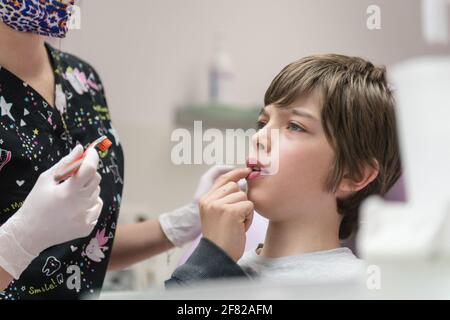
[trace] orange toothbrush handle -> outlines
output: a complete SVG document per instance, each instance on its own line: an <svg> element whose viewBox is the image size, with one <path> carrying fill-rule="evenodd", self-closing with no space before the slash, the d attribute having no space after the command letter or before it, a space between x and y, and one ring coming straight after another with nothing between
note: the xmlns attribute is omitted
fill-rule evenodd
<svg viewBox="0 0 450 320"><path fill-rule="evenodd" d="M71 176L77 173L83 161L85 154L83 152L83 156L66 166L62 169L56 174L55 179L56 180L61 182L67 179Z"/></svg>

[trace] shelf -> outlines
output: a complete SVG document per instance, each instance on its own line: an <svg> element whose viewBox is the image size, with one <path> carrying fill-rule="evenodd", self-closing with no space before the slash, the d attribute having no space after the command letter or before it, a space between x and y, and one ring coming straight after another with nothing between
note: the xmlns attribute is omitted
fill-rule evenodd
<svg viewBox="0 0 450 320"><path fill-rule="evenodd" d="M258 116L262 106L248 106L244 107L219 104L200 104L198 105L191 105L176 109L174 116L174 122L176 126L189 128L193 128L194 124L194 121L202 121L202 128L205 129L211 128L224 129L236 129L240 128L245 129L255 128Z"/></svg>

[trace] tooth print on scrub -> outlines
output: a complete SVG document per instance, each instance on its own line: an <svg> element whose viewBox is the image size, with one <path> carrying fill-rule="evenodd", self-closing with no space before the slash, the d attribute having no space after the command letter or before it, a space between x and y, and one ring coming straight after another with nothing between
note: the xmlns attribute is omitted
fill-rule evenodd
<svg viewBox="0 0 450 320"><path fill-rule="evenodd" d="M54 70L55 80L55 106L53 107L31 87L5 68L0 66L0 178L0 225L4 223L18 210L32 188L40 174L50 168L79 143L86 147L103 133L114 143L105 153L100 152L100 164L98 172L102 175L100 198L105 202L97 225L89 236L49 248L41 253L22 274L19 280L13 281L4 292L0 292L0 299L16 300L21 299L77 299L85 297L96 298L102 286L112 248L121 199L123 184L123 152L118 136L112 125L104 94L103 87L98 75L91 66L75 57L45 45Z"/></svg>

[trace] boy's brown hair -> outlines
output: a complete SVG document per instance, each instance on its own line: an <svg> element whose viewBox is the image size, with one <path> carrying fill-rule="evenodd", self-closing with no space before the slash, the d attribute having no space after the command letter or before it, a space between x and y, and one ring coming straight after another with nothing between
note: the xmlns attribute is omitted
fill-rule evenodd
<svg viewBox="0 0 450 320"><path fill-rule="evenodd" d="M292 63L285 67L274 79L265 94L265 105L288 106L304 95L317 94L321 105L321 121L327 138L335 152L334 165L329 175L326 185L327 190L335 191L346 172L353 178L361 177L363 165L378 166L379 174L370 184L345 199L337 199L338 212L344 216L338 233L341 239L347 238L357 229L359 205L367 196L374 194L384 195L401 176L401 168L393 96L386 79L386 71L384 67L376 67L370 62L358 57L351 57L335 54L309 56Z"/></svg>

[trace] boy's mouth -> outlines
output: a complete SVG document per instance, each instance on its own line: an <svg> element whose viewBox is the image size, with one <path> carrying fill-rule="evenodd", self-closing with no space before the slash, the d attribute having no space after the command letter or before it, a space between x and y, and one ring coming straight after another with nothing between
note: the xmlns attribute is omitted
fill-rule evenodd
<svg viewBox="0 0 450 320"><path fill-rule="evenodd" d="M253 158L248 158L246 162L247 167L252 169L252 170L246 179L249 180L255 179L261 175L264 175L266 170L264 170L264 168L261 163L257 160Z"/></svg>

